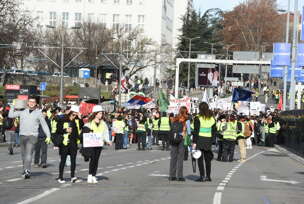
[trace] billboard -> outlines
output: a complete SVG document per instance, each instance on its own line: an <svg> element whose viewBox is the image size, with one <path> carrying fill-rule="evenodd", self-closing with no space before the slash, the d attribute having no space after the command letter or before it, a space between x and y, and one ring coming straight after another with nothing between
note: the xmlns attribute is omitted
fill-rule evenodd
<svg viewBox="0 0 304 204"><path fill-rule="evenodd" d="M196 74L196 87L217 87L219 84L219 68L214 65L204 64L199 64L197 65Z"/></svg>

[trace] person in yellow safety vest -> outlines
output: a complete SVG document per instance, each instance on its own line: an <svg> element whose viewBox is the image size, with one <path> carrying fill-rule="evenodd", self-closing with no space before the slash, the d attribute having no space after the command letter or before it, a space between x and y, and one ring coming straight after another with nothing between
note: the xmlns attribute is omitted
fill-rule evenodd
<svg viewBox="0 0 304 204"><path fill-rule="evenodd" d="M244 136L245 129L246 119L244 115L242 115L241 117L240 115L240 120L239 120L237 125L238 125L237 141L238 143L240 154L240 162L244 162L246 159L246 143L245 134Z"/></svg>
<svg viewBox="0 0 304 204"><path fill-rule="evenodd" d="M218 150L218 154L217 161L222 161L223 145L223 138L222 127L225 123L226 121L226 117L225 115L221 115L219 118L217 124L216 122L217 134L217 140Z"/></svg>
<svg viewBox="0 0 304 204"><path fill-rule="evenodd" d="M118 115L116 120L114 121L113 122L112 126L112 130L115 134L115 150L118 150L123 149L123 139L124 129L126 125L124 121L122 116L120 115Z"/></svg>
<svg viewBox="0 0 304 204"><path fill-rule="evenodd" d="M148 150L152 150L152 138L153 122L151 118L151 116L150 113L146 119L145 123L146 129L147 140L147 144L146 146Z"/></svg>
<svg viewBox="0 0 304 204"><path fill-rule="evenodd" d="M159 134L158 134L162 141L162 150L170 151L169 150L169 134L171 129L170 127L171 123L169 118L165 112L164 113L163 111L162 116L159 121Z"/></svg>
<svg viewBox="0 0 304 204"><path fill-rule="evenodd" d="M153 117L152 121L153 123L153 132L152 130L153 138L153 144L155 145L159 145L159 135L158 137L159 129L159 119L160 121L159 116L160 116L158 112L154 114Z"/></svg>
<svg viewBox="0 0 304 204"><path fill-rule="evenodd" d="M213 138L213 134L216 128L216 122L213 116L213 112L209 109L208 103L203 102L199 104L199 114L194 120L194 127L193 144L192 146L193 150L200 150L202 154L198 160L198 165L200 173L200 177L195 181L199 182L202 182L207 181L211 182L211 162L213 158L212 148Z"/></svg>
<svg viewBox="0 0 304 204"><path fill-rule="evenodd" d="M137 121L136 138L137 136L138 144L138 150L145 150L146 148L146 128L147 130L146 123L146 119L142 116L140 116L140 117Z"/></svg>
<svg viewBox="0 0 304 204"><path fill-rule="evenodd" d="M52 110L51 109L51 114L52 114L50 118L49 118L51 122L51 135L52 141L55 147L58 147L60 143L60 137L59 139L57 133L56 135L57 130L57 126L58 122L60 119L58 115L59 111L60 113L60 108L56 108Z"/></svg>
<svg viewBox="0 0 304 204"><path fill-rule="evenodd" d="M98 183L96 176L100 156L103 146L106 144L111 146L113 144L110 140L110 135L108 127L103 117L104 117L103 110L102 106L96 104L93 108L92 112L93 112L88 121L89 122L85 124L81 135L83 147L81 152L85 159L85 161L90 161L89 164L89 173L87 179L87 183L94 183L94 184ZM98 146L92 147L88 147L88 145L86 141L84 144L84 137L87 136L86 133L95 133L99 135L99 142Z"/></svg>
<svg viewBox="0 0 304 204"><path fill-rule="evenodd" d="M278 131L280 130L280 125L278 121L276 121L276 119L271 116L269 116L268 119L268 141L267 146L272 147L274 147L275 142L276 143Z"/></svg>
<svg viewBox="0 0 304 204"><path fill-rule="evenodd" d="M223 135L223 152L222 161L227 162L227 161L231 162L233 161L235 145L236 140L237 136L237 123L236 116L232 114L229 117L229 121L224 123L222 127Z"/></svg>
<svg viewBox="0 0 304 204"><path fill-rule="evenodd" d="M60 163L59 166L59 176L57 180L60 183L65 183L65 180L63 178L64 167L66 162L67 156L70 155L71 163L71 182L75 183L79 181L75 175L76 164L76 160L78 145L80 142L79 131L83 125L82 121L76 118L79 114L79 107L73 105L71 108L70 112L68 114L64 115L63 119L57 122L56 134L61 138L61 141L59 145L59 153L61 157Z"/></svg>

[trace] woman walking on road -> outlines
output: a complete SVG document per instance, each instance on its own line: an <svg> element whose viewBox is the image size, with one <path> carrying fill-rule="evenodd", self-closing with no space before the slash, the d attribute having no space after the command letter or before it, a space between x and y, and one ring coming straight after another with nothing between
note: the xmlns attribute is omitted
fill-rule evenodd
<svg viewBox="0 0 304 204"><path fill-rule="evenodd" d="M112 145L112 143L109 139L109 132L108 127L103 118L102 107L100 105L96 105L93 109L93 113L91 117L89 118L89 122L84 125L82 133L93 133L101 134L101 136L102 140L100 141L101 145L102 146L94 147L84 147L82 151L83 156L84 154L85 160L89 159L90 160L89 165L89 174L87 178L87 182L90 183L94 183L94 184L98 183L96 176L100 155L104 145L104 143L111 145ZM83 143L84 145L83 140L82 140L82 145ZM83 134L82 135L82 139L83 139Z"/></svg>
<svg viewBox="0 0 304 204"><path fill-rule="evenodd" d="M75 177L76 160L78 145L80 143L79 136L79 131L81 127L81 120L77 119L77 116L79 111L79 107L77 106L72 106L71 110L68 114L64 116L64 118L57 123L57 130L56 134L61 138L61 142L59 146L59 152L61 159L59 167L59 173L58 182L61 183L65 183L65 180L63 178L63 174L66 161L68 155L70 155L71 161L71 182L74 183L78 181L77 177Z"/></svg>
<svg viewBox="0 0 304 204"><path fill-rule="evenodd" d="M199 104L199 114L194 120L194 126L193 145L193 149L199 150L202 152L201 156L198 160L198 165L200 173L200 178L197 180L198 182L211 181L211 160L213 159L212 146L212 140L213 142L212 133L212 129L215 129L215 120L212 112L209 108L208 104L204 102L203 102Z"/></svg>

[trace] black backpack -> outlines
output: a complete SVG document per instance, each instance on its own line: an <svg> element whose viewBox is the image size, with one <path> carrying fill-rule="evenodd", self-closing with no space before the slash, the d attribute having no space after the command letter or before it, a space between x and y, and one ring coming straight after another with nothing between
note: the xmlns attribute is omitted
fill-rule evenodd
<svg viewBox="0 0 304 204"><path fill-rule="evenodd" d="M8 130L12 128L14 124L14 119L7 117L6 119L5 117L4 124L4 129L7 130Z"/></svg>
<svg viewBox="0 0 304 204"><path fill-rule="evenodd" d="M172 123L171 124L171 129L170 133L169 140L172 146L173 145L179 145L183 140L183 123L179 122L174 122Z"/></svg>

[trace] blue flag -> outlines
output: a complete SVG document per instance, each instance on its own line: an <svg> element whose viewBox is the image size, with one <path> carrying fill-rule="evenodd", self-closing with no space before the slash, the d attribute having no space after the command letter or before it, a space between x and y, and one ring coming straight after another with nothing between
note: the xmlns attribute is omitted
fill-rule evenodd
<svg viewBox="0 0 304 204"><path fill-rule="evenodd" d="M253 93L252 91L241 88L234 88L233 92L232 101L232 102L245 101L250 101L251 99L251 97Z"/></svg>

